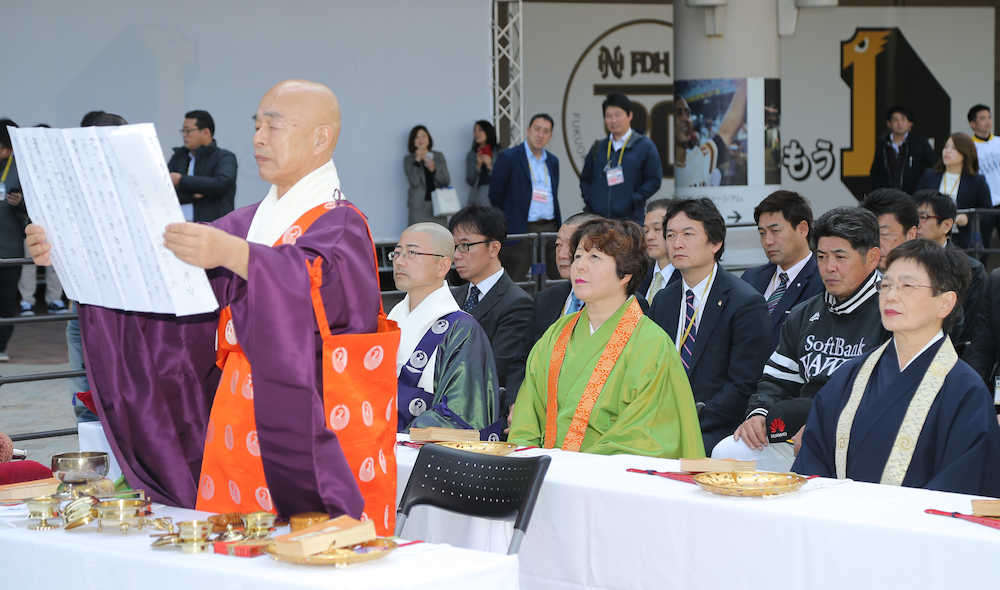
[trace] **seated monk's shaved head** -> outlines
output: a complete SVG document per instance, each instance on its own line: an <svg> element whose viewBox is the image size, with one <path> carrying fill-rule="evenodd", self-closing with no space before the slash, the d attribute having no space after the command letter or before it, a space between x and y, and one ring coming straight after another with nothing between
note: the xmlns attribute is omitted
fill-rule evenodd
<svg viewBox="0 0 1000 590"><path fill-rule="evenodd" d="M341 127L340 107L336 96L330 88L320 83L302 80L286 80L272 87L262 99L254 118L255 123L254 148L261 178L277 186L279 198L297 182L314 170L329 162L337 143Z"/></svg>
<svg viewBox="0 0 1000 590"><path fill-rule="evenodd" d="M412 225L405 230L403 234L410 233L418 233L426 235L429 239L428 245L431 247L433 253L441 254L449 258L453 258L455 247L454 237L448 229L436 223L430 222L423 222Z"/></svg>

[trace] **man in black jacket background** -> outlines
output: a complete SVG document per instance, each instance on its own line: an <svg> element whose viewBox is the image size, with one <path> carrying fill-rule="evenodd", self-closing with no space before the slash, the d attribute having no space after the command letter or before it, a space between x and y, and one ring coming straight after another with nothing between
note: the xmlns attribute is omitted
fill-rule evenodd
<svg viewBox="0 0 1000 590"><path fill-rule="evenodd" d="M168 169L186 220L198 222L212 221L234 210L236 187L237 160L232 152L218 147L214 138L215 126L212 116L205 110L194 110L186 113L181 131L184 145L173 149L174 153L168 163Z"/></svg>
<svg viewBox="0 0 1000 590"><path fill-rule="evenodd" d="M878 141L870 171L872 188L895 188L912 195L915 191L922 172L935 164L936 158L934 152L927 138L911 133L914 122L911 111L901 106L892 106L886 112L886 123L889 133Z"/></svg>

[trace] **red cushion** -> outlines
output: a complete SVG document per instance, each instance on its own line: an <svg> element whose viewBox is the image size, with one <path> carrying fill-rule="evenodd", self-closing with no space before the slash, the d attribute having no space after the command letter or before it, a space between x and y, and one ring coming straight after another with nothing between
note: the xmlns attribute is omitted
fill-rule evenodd
<svg viewBox="0 0 1000 590"><path fill-rule="evenodd" d="M41 479L51 478L52 474L51 470L38 462L27 460L4 463L0 463L0 485L25 482Z"/></svg>

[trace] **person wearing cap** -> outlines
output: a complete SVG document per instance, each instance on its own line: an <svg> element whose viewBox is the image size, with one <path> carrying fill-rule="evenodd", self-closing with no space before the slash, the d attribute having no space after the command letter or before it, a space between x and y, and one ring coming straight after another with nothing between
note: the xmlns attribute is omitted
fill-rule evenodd
<svg viewBox="0 0 1000 590"><path fill-rule="evenodd" d="M973 369L959 358L946 331L954 320L971 278L967 255L919 238L895 247L889 255L877 298L883 327L893 333L890 341L844 364L815 397L808 418L801 450L791 470L802 474L972 494L1000 495L1000 475L994 467L1000 434L987 388Z"/></svg>
<svg viewBox="0 0 1000 590"><path fill-rule="evenodd" d="M605 125L609 131L608 137L595 142L586 157L583 169L580 175L580 185L586 211L610 218L631 220L643 225L646 201L660 189L663 173L659 152L651 140L631 127L633 118L632 104L624 94L616 93L608 96L602 104Z"/></svg>
<svg viewBox="0 0 1000 590"><path fill-rule="evenodd" d="M814 395L844 363L875 348L889 338L879 320L877 285L879 278L877 268L880 258L878 221L875 215L866 209L842 207L830 210L818 219L813 229L816 260L825 290L791 310L781 330L778 345L767 361L755 393L751 395L746 418L731 437L726 437L712 451L713 458L730 458L757 461L757 467L764 470L787 471L794 460L793 447L787 442L800 439L798 432L805 422Z"/></svg>

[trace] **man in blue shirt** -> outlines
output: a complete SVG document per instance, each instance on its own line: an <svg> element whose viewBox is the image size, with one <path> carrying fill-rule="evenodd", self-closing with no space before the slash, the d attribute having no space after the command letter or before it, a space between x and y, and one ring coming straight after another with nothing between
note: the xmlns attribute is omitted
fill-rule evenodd
<svg viewBox="0 0 1000 590"><path fill-rule="evenodd" d="M609 131L609 137L595 142L587 156L580 177L580 185L586 211L610 218L634 220L642 226L645 210L645 203L661 186L663 172L659 154L652 141L631 127L633 115L631 101L623 94L616 93L608 96L602 104L605 124Z"/></svg>
<svg viewBox="0 0 1000 590"><path fill-rule="evenodd" d="M558 198L559 168L558 158L544 148L552 138L553 120L548 114L536 114L530 119L525 142L502 151L495 161L491 178L489 195L492 205L503 211L507 221L508 232L512 234L558 231L561 220ZM500 254L503 266L515 281L527 280L531 262L531 241L521 240L505 245ZM556 273L554 247L546 250L546 266L552 273Z"/></svg>

